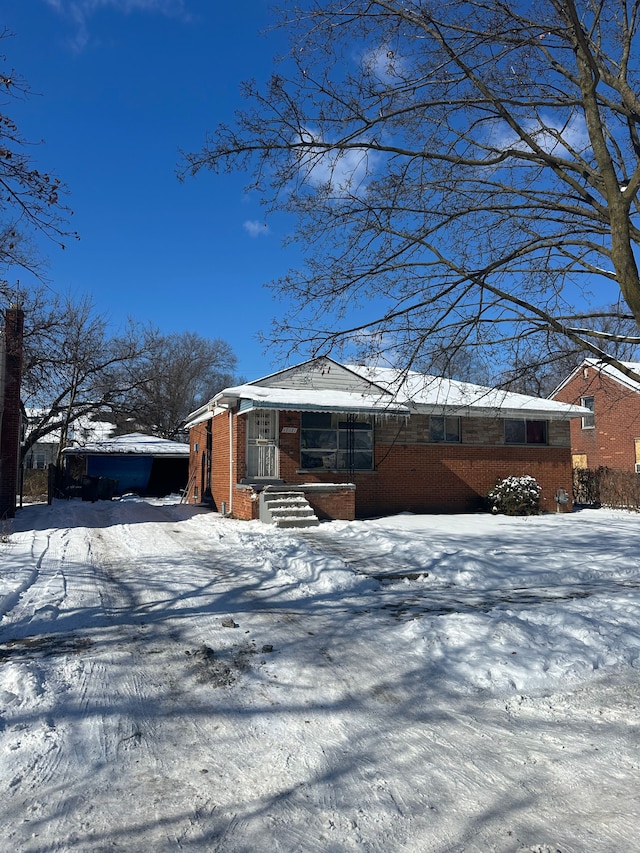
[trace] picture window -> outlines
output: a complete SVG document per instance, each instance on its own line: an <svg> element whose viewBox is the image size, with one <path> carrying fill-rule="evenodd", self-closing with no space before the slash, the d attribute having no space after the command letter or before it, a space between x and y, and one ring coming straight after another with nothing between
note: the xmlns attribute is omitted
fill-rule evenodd
<svg viewBox="0 0 640 853"><path fill-rule="evenodd" d="M343 414L315 412L302 412L300 437L301 445L301 468L306 469L349 470L371 470L373 466L373 425L371 417L358 415L350 418Z"/></svg>

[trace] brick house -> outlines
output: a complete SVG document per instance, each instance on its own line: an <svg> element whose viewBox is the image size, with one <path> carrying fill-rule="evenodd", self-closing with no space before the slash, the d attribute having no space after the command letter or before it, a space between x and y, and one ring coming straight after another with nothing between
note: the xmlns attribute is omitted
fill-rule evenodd
<svg viewBox="0 0 640 853"><path fill-rule="evenodd" d="M225 389L186 419L190 437L190 470L187 500L192 503L211 502L215 509L241 519L276 520L267 503L287 492L309 505L317 517L349 519L408 511L417 513L468 511L480 507L488 490L506 476L534 475L542 487L542 509L557 511L555 496L560 488L571 494L570 419L588 415L585 408L411 372L346 366L323 356L241 386Z"/></svg>
<svg viewBox="0 0 640 853"><path fill-rule="evenodd" d="M640 383L630 378L620 371L593 358L587 358L561 383L551 396L555 400L583 406L590 410L589 414L571 422L571 450L573 467L594 469L602 466L632 472L640 470ZM640 374L640 363L624 363L626 367Z"/></svg>

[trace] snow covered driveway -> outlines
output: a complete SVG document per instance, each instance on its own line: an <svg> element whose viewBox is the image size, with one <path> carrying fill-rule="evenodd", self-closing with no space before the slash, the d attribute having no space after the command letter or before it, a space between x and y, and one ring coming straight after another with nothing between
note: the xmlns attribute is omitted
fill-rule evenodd
<svg viewBox="0 0 640 853"><path fill-rule="evenodd" d="M529 519L405 516L362 522L331 522L306 532L281 531L170 503L124 500L91 504L75 501L23 508L0 552L0 806L5 849L22 853L121 851L355 851L588 853L637 850L640 802L637 783L640 763L640 518L601 510Z"/></svg>

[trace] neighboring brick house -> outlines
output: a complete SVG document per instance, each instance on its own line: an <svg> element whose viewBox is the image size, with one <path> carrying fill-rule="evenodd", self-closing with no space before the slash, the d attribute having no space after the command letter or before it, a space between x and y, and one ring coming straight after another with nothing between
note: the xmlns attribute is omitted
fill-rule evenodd
<svg viewBox="0 0 640 853"><path fill-rule="evenodd" d="M595 359L587 358L561 383L551 396L555 400L584 406L590 410L590 414L571 423L571 450L573 467L594 469L602 466L631 472L640 470L640 382L633 380L620 371ZM623 365L640 374L640 363L628 363Z"/></svg>
<svg viewBox="0 0 640 853"><path fill-rule="evenodd" d="M480 507L488 490L506 476L534 475L542 487L542 508L556 511L555 495L560 488L571 494L570 419L588 414L583 408L420 374L344 366L328 358L318 358L247 384L222 391L186 419L190 435L190 474L187 498L191 504L209 500L217 510L242 519L260 518L265 494L284 485L302 493L320 518L354 518L401 512L469 511Z"/></svg>

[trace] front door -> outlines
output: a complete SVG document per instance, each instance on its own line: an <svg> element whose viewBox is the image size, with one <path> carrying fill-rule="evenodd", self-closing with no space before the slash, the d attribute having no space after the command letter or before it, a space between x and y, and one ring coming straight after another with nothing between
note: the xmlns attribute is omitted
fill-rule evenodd
<svg viewBox="0 0 640 853"><path fill-rule="evenodd" d="M247 477L254 479L276 479L278 475L277 428L277 411L268 409L257 409L250 412L248 416L247 445Z"/></svg>

